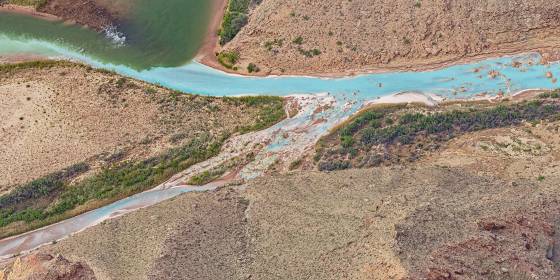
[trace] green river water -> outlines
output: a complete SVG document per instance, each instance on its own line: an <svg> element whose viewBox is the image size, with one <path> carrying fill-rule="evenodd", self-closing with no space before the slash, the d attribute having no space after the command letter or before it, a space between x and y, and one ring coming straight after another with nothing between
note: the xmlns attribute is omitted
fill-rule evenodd
<svg viewBox="0 0 560 280"><path fill-rule="evenodd" d="M210 18L212 1L206 0L167 0L163 1L145 0L115 0L112 4L116 6L120 3L127 8L119 19L117 31L119 35L112 38L106 34L100 34L94 31L79 26L66 24L62 22L49 22L27 16L0 12L0 31L11 37L30 38L52 42L76 50L101 61L124 65L139 70L160 66L170 67L182 65L194 57L204 38ZM125 38L124 42L120 42L121 38Z"/></svg>

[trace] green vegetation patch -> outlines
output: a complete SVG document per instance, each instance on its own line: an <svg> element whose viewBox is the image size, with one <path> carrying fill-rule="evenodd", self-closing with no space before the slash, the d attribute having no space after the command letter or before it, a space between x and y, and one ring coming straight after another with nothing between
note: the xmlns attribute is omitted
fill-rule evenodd
<svg viewBox="0 0 560 280"><path fill-rule="evenodd" d="M247 71L250 73L256 72L260 72L260 68L255 64L253 63L249 63L247 67Z"/></svg>
<svg viewBox="0 0 560 280"><path fill-rule="evenodd" d="M306 50L300 47L298 49L299 53L303 55L308 58L312 58L312 57L321 55L323 53L320 50L315 48L315 49Z"/></svg>
<svg viewBox="0 0 560 280"><path fill-rule="evenodd" d="M213 181L217 179L224 174L226 170L222 168L217 169L207 170L200 173L191 177L187 183L190 185L198 185L196 186L204 185Z"/></svg>
<svg viewBox="0 0 560 280"><path fill-rule="evenodd" d="M251 4L251 0L229 0L228 6L223 19L221 29L219 33L220 37L220 44L224 45L232 40L245 25L247 24L248 20L249 5Z"/></svg>
<svg viewBox="0 0 560 280"><path fill-rule="evenodd" d="M552 91L543 93L538 96L539 98L544 99L549 99L547 98L555 99L559 99L560 97L560 90L558 89Z"/></svg>
<svg viewBox="0 0 560 280"><path fill-rule="evenodd" d="M264 46L268 51L272 51L274 47L282 47L284 43L284 39L273 39L275 40L265 42Z"/></svg>
<svg viewBox="0 0 560 280"><path fill-rule="evenodd" d="M0 74L7 74L11 73L15 71L27 69L47 69L58 66L77 66L77 65L81 66L80 64L76 64L71 62L64 61L46 60L41 61L35 61L25 62L13 64L0 64Z"/></svg>
<svg viewBox="0 0 560 280"><path fill-rule="evenodd" d="M284 109L284 102L281 97L267 96L244 96L246 97L230 98L225 99L236 104L244 103L252 107L259 107L260 109L259 113L257 114L256 121L253 125L245 126L240 127L238 131L241 133L246 133L254 131L258 131L271 126L286 118L286 113Z"/></svg>
<svg viewBox="0 0 560 280"><path fill-rule="evenodd" d="M159 155L144 160L122 161L120 155L114 160L109 160L102 170L89 176L81 176L91 169L88 164L80 163L20 186L7 194L0 196L0 238L24 232L63 220L70 217L143 191L149 189L166 181L173 175L190 167L195 164L208 159L218 154L224 141L228 138L229 134L214 136L206 133L188 140L185 135L175 135L176 143L186 143L175 148L170 149ZM250 125L236 128L230 131L245 133L265 128L272 125L285 118L285 114L282 97L252 96L245 97L225 97L221 100L226 104L245 108L256 109L256 120ZM191 180L193 184L204 184L213 180L222 175L230 166L226 166L196 176ZM196 101L207 102L213 98L192 96L190 104ZM170 94L170 101L178 93ZM206 103L197 103L197 106L206 106Z"/></svg>
<svg viewBox="0 0 560 280"><path fill-rule="evenodd" d="M95 201L103 201L108 203L133 194L141 192L162 183L175 174L195 164L217 155L226 136L214 140L209 134L192 140L187 144L175 149L171 149L161 155L140 161L123 163L105 168L99 173L76 183L71 183L69 179L75 175L87 169L84 165L79 165L31 182L0 198L2 205L0 213L0 228L19 221L27 223L18 227L17 232L5 231L0 232L1 237L26 231L42 226L46 223L52 223L64 219L68 211ZM38 199L47 198L49 203L37 204Z"/></svg>
<svg viewBox="0 0 560 280"><path fill-rule="evenodd" d="M50 174L44 177L30 182L17 188L8 194L0 197L0 209L4 210L7 209L15 209L22 207L22 202L39 199L50 196L55 193L62 190L64 183L88 171L90 167L85 163L80 163L71 166L61 171ZM4 221L0 221L0 226L6 222Z"/></svg>
<svg viewBox="0 0 560 280"><path fill-rule="evenodd" d="M220 64L228 69L234 69L235 65L238 61L239 59L239 55L237 52L231 51L224 51L219 54L218 55L218 61Z"/></svg>
<svg viewBox="0 0 560 280"><path fill-rule="evenodd" d="M535 100L490 107L474 106L467 109L459 109L439 111L416 111L398 106L372 109L361 113L345 124L329 136L331 141L323 139L318 147L316 156L320 170L332 170L353 167L374 166L389 161L400 161L399 157L406 156L408 160L415 160L419 155L419 151L437 149L440 142L446 141L464 133L488 129L517 125L523 122L533 122L541 120L553 120L560 119L560 103L552 99L550 100Z"/></svg>
<svg viewBox="0 0 560 280"><path fill-rule="evenodd" d="M399 117L397 124L384 127L369 127L362 130L358 140L365 145L390 144L397 142L404 144L409 144L416 138L420 136L435 135L442 136L446 138L453 137L458 134L486 129L516 125L524 121L538 120L552 117L560 112L560 106L557 104L546 104L540 101L532 101L507 106L503 105L499 105L494 108L464 111L454 110L450 112L445 112L428 115L420 113L407 113Z"/></svg>

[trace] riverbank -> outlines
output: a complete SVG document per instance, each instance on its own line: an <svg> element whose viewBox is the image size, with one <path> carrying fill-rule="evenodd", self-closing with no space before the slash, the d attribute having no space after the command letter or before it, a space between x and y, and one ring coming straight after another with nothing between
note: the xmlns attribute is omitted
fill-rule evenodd
<svg viewBox="0 0 560 280"><path fill-rule="evenodd" d="M213 189L227 184L244 182L244 178L252 178L287 172L295 169L314 170L316 165L322 169L325 161L312 160L315 141L334 126L338 125L334 132L347 123L339 124L341 116L336 117L339 110L348 110L347 104L337 104L337 100L327 96L292 96L287 99L286 113L290 118L279 124L279 126L232 138L225 142L220 152L207 160L192 166L176 174L158 188L107 206L108 210L99 209L48 227L0 241L6 249L12 243L20 243L25 245L0 252L4 254L11 254L32 249L37 246L59 240L105 220L114 218L126 213L148 206L179 194L184 191ZM443 98L433 95L428 96L414 93L406 93L385 97L374 101L375 106L393 106L400 108L407 104L414 106L420 102L430 106L439 105L443 107L435 110L447 110L454 105L465 106L503 106L505 99L493 104L476 99L470 100L444 102ZM205 184L204 188L190 188L184 184L189 184L197 177L196 181ZM152 192L157 196L149 199L141 199L136 197L150 196ZM368 108L349 120L358 119ZM224 179L207 184L220 177ZM56 233L44 235L41 231ZM340 160L329 161L335 165ZM42 236L37 240L34 235ZM269 146L263 148L263 142Z"/></svg>
<svg viewBox="0 0 560 280"><path fill-rule="evenodd" d="M276 70L261 70L258 72L249 73L245 71L242 62L237 71L226 67L221 64L215 59L195 60L205 65L226 73L249 77L286 76L302 76L309 77L330 78L353 77L361 75L390 73L397 72L412 72L433 71L457 65L475 63L489 59L501 57L507 57L521 55L531 53L538 53L543 59L537 62L542 64L557 63L560 59L560 53L557 47L560 43L560 39L557 41L544 40L540 45L533 47L528 47L524 44L520 44L515 46L510 46L499 51L490 52L474 55L467 55L451 58L437 58L417 60L405 60L401 63L397 65L384 65L380 64L373 66L366 66L359 69L343 70L331 72L327 71ZM245 60L242 57L241 61Z"/></svg>
<svg viewBox="0 0 560 280"><path fill-rule="evenodd" d="M423 97L418 94L399 94L378 102L373 102L356 114L333 129L318 142L315 159L320 170L329 171L340 169L359 168L408 163L423 159L427 155L438 151L454 138L477 131L505 127L509 127L556 121L560 110L559 91L554 91L550 93L534 90L522 92L512 98L497 97L490 99L473 98L471 101L455 100L442 101L432 96ZM407 98L415 102L397 102Z"/></svg>
<svg viewBox="0 0 560 280"><path fill-rule="evenodd" d="M0 214L0 236L17 234L79 214L153 187L165 181L175 174L218 153L223 143L229 136L266 128L273 125L284 117L283 99L274 97L215 98L184 94L124 77L105 71L94 70L86 66L62 62L35 62L12 65L0 65L0 102L2 121L0 146L5 152L1 154L0 206L7 210Z"/></svg>
<svg viewBox="0 0 560 280"><path fill-rule="evenodd" d="M345 3L335 4L327 1L318 3L295 0L285 3L281 1L269 0L261 3L250 12L248 23L234 39L222 49L227 52L239 53L238 72L244 73L247 65L253 62L261 71L255 75L306 75L339 76L388 71L431 69L457 63L494 56L508 55L530 51L555 51L559 41L560 28L553 12L560 9L558 5L550 5L543 1L516 1L510 5L501 5L478 1L462 1L456 5L451 5L442 0L416 4L409 1L396 1L376 0L375 4L357 3ZM530 23L524 18L535 18ZM500 20L480 20L480 18Z"/></svg>
<svg viewBox="0 0 560 280"><path fill-rule="evenodd" d="M99 33L108 27L118 25L116 13L112 13L98 1L94 0L88 0L77 3L75 1L63 0L48 0L34 6L25 6L17 4L6 4L0 5L0 12L7 12L31 16L40 19L54 21L65 21L69 23L76 24L94 29Z"/></svg>
<svg viewBox="0 0 560 280"><path fill-rule="evenodd" d="M26 6L10 4L4 4L0 5L0 12L3 12L12 13L30 16L45 20L54 21L62 20L63 19L59 17L49 13L41 12L37 11L34 7L30 6Z"/></svg>
<svg viewBox="0 0 560 280"><path fill-rule="evenodd" d="M228 0L212 0L212 17L204 40L201 47L198 52L194 59L195 60L203 64L216 69L220 69L223 68L217 59L216 53L219 53L219 37L218 32L220 28L225 11L228 4Z"/></svg>
<svg viewBox="0 0 560 280"><path fill-rule="evenodd" d="M247 67L250 62L248 57L240 53L240 62L237 66L237 71L225 67L217 61L216 52L236 50L229 42L223 49L218 43L219 38L218 33L227 4L227 0L214 0L212 6L212 18L206 32L203 42L194 59L203 64L218 70L233 74L248 76L289 76L294 75L324 77L350 77L362 74L384 73L400 71L429 71L465 63L471 63L489 58L513 55L531 52L540 52L543 58L542 63L548 63L559 60L559 53L555 46L559 45L560 41L554 37L548 37L544 39L535 39L528 42L513 42L501 45L499 49L483 51L452 56L436 55L417 59L413 58L403 60L399 63L377 63L369 65L363 65L354 69L346 69L332 71L333 67L323 67L319 70L308 71L303 68L298 70L294 69L273 70L267 70L258 63L254 65L261 69L257 72L247 73ZM9 5L5 5L7 10L13 8L15 12L20 11L32 16L37 13L32 8ZM259 4L251 14L252 17L256 17L257 10L262 9ZM247 36L243 29L238 36L240 37ZM50 14L39 13L38 17L46 16ZM53 2L52 6L66 4ZM84 13L94 13L85 8ZM51 15L50 19L62 19ZM71 16L62 17L73 21ZM285 42L283 46L291 43ZM102 22L108 22L104 18ZM316 58L310 58L312 62ZM68 10L69 15L73 12Z"/></svg>
<svg viewBox="0 0 560 280"><path fill-rule="evenodd" d="M314 96L295 96L288 98L287 116L291 116L277 126L250 134L243 135L229 140L223 145L220 153L206 161L203 161L172 177L166 184L162 185L163 188L168 187L178 186L190 180L194 176L198 176L203 181L207 178L214 178L214 176L221 176L224 167L232 167L231 163L239 164L244 167L235 174L242 178L249 178L262 177L256 181L261 182L260 180L273 180L279 176L289 176L290 170L305 170L304 176L313 176L310 171L317 168L317 166L324 166L324 159L315 160L313 145L316 139L321 136L330 128L346 116L351 114L354 110L351 105L352 100L347 99L353 95L336 97L328 94ZM132 234L127 229L123 229L131 239L127 246L127 249L136 248L135 241L138 236L141 236L144 241L148 235L154 243L150 250L150 254L154 253L156 257L163 252L175 252L172 250L184 250L173 247L173 242L160 239L170 235L162 235L153 231L164 227L158 225L150 226L143 222L144 227L139 227L135 224L131 226L136 229L140 228L145 229L148 234ZM149 255L144 261L144 269L134 270L141 274L143 273L148 274L153 272L159 275L166 275L169 273L193 273L197 270L192 269L187 271L173 266L169 259L164 258L155 260ZM127 273L106 263L100 262L99 254L104 254L104 247L96 245L94 250L87 249L85 254L88 255L86 263L91 266L98 276L107 273L114 275L107 278L116 277L122 273ZM133 80L121 82L118 80L108 81L109 85L115 84L110 87L100 87L96 92L104 97L104 93L116 91L119 92L124 89L133 91L130 96L126 95L126 100L135 96L146 94L150 97L150 93L144 89L144 93L141 92L143 86L134 86L138 82ZM427 101L439 103L443 100L435 95L429 96L418 94L398 94L391 97L381 98L379 102L397 102L414 103L420 101ZM519 156L518 151L527 151L527 147L531 148L527 155L535 155L540 156L546 155L539 151L549 151L550 147L544 144L539 142L535 144L531 141L522 140L522 144L520 144L511 139L512 145L523 145L513 150L514 154L512 156ZM94 227L67 239L56 243L67 244L75 240L81 236L87 235L87 232L95 231L99 228L104 231L107 230L104 226L118 224L121 220L135 214L130 214L117 219L107 221L96 227ZM235 224L238 228L238 217L235 215L226 219L210 220L205 220L210 222L202 224L218 228L222 228L225 226L219 221ZM228 207L241 207L241 213L245 213L247 208L243 208L244 203L238 204L232 202L240 201L237 195L225 206L227 212ZM137 209L136 206L132 207L125 205L124 209L114 212L108 212L110 217L120 216L123 213ZM430 162L426 160L435 154L439 154L442 150L440 149L433 153L424 154L417 162ZM124 256L122 260L126 263L116 261L119 267L136 267L128 261L128 257ZM540 176L547 178L555 174L538 169ZM75 255L64 252L64 256L71 256L72 261L85 261ZM210 237L206 235L202 235L210 243L217 244L214 237ZM77 77L91 77L91 74L85 75L79 71L71 71L68 72L76 72ZM465 105L464 111L466 107L476 105L476 103L467 103L455 104L460 107ZM18 86L22 88L27 88L28 83L22 80ZM28 76L33 77L39 77L44 76L37 72L33 72ZM263 210L259 217L263 215L274 215L268 210ZM140 200L133 203L133 205L150 205ZM175 216L171 216L170 219L177 219L179 224L185 224L185 222ZM502 147L500 142L492 146L485 145L494 149ZM236 240L241 237L236 235L234 236L228 236L227 240ZM529 176L534 176L535 170L531 170L531 173L527 173L525 179L529 179ZM148 266L155 263L161 264L161 269ZM104 81L111 80L111 77L99 77L99 81ZM246 266L238 267L234 265L231 269L250 269ZM249 184L254 187L258 187L260 183L254 184L252 180L248 180ZM90 84L97 79L84 81L79 84ZM208 109L218 115L221 110L215 111L211 105ZM38 88L32 84L28 90L34 91ZM245 232L243 223L242 221L240 230L235 232ZM127 106L119 106L115 109L122 110L126 110ZM242 192L241 201L244 199L251 201L252 198L246 198ZM497 104L504 105L505 103L500 102L495 104L489 104L483 106L493 106ZM54 246L47 246L39 250L49 250ZM149 211L153 208L147 208L134 213ZM74 241L82 247L85 241ZM68 73L61 75L61 79L67 79ZM16 76L26 80L27 75L19 75ZM496 133L504 134L508 131L503 129ZM80 227L80 224L72 224L72 220L65 220L75 226ZM137 106L143 103L142 101L133 101ZM203 250L196 253L203 255L208 253ZM178 238L179 242L184 243L182 235ZM550 161L550 158L541 158L538 160ZM227 198L221 197L217 202L222 202ZM167 106L164 110L174 112L178 110L170 110ZM139 142L132 145L145 149L144 147L138 145ZM22 248L33 243L24 242L25 246L17 248ZM498 152L509 152L509 150L495 150ZM21 106L8 106L11 108L21 108ZM234 117L228 117L229 120L238 120ZM331 163L336 165L337 160L331 160ZM197 202L197 206L206 203L206 202ZM83 98L91 99L93 97L87 95ZM182 206L174 210L187 209ZM34 243L41 239L32 238ZM114 101L120 104L120 97ZM468 145L459 145L459 147L471 147ZM404 154L395 153L398 158ZM167 220L166 224L173 224L175 223ZM221 270L214 270L210 273L217 273ZM38 91L49 93L47 89ZM266 273L258 270L253 273ZM208 232L208 229L201 228L202 231ZM187 251L192 252L192 248L186 248ZM102 72L103 75L111 75L111 73L106 73ZM82 104L87 104L89 101L83 101ZM201 194L201 197L207 197L206 194ZM317 246L324 246L320 243L316 243ZM408 157L403 157L403 160L408 160ZM309 184L305 184L306 188L311 186ZM258 243L251 246L261 246ZM440 110L443 108L436 108L433 110ZM266 250L263 254L270 254ZM60 232L58 229L51 232ZM47 235L42 235L38 232L45 239ZM124 250L123 253L129 252L129 250ZM191 239L189 236L189 240L200 240L198 239ZM53 71L49 71L52 77ZM13 85L18 84L14 80ZM120 125L114 127L122 127L122 123ZM495 164L489 162L489 166ZM263 196L260 192L257 196ZM256 255L260 252L252 252ZM109 93L107 97L113 96ZM144 115L146 110L142 109ZM229 211L227 213L233 214L233 212ZM58 240L59 238L51 240L54 241ZM43 243L46 244L50 243L51 241ZM553 137L550 141L555 141ZM446 149L446 145L441 149ZM58 248L55 243L54 248ZM522 128L517 130L524 131ZM411 104L413 110L414 104ZM113 115L116 113L112 113L108 115ZM256 119L262 119L261 116ZM255 224L260 221L254 221ZM147 271L147 268L153 269ZM252 126L255 127L263 127L261 126ZM268 194L271 190L266 191ZM208 203L212 202L211 198ZM7 69L11 71L9 66ZM121 92L120 96L124 96ZM172 119L176 119L175 115ZM23 119L27 120L27 116ZM396 121L393 123L401 123ZM201 199L206 201L206 198ZM230 189L226 187L225 190Z"/></svg>
<svg viewBox="0 0 560 280"><path fill-rule="evenodd" d="M308 70L303 67L296 69L292 67L282 68L280 64L273 67L265 67L255 60L255 65L260 71L247 72L248 63L253 63L251 56L240 52L239 62L236 66L237 71L225 67L219 63L216 54L222 51L237 51L252 47L251 42L247 36L247 29L254 29L251 23L238 34L239 39L235 39L224 47L220 47L218 43L219 38L218 33L227 5L227 0L212 0L212 17L202 44L194 59L205 65L228 73L246 76L287 76L294 75L324 77L349 77L362 74L385 73L399 71L426 71L444 68L455 64L471 63L489 58L520 54L530 52L538 52L542 54L544 62L558 61L559 53L556 46L560 44L560 40L556 37L536 38L532 39L527 42L511 42L505 43L494 49L484 49L474 52L467 52L455 55L436 54L418 58L413 57L385 63L373 63L369 64L357 63L347 69L342 69L328 65L321 66L321 69ZM77 14L74 8L54 10L47 13L34 11L34 8L11 5L5 5L0 8L8 12L20 13L44 19L57 20L63 19L80 24L91 26L98 31L103 25L114 24L115 16L102 16L109 13L100 3L94 4L94 1L87 6L98 5L104 12L98 12L94 9L81 9L80 13L92 14L86 17ZM289 44L292 49L294 44L285 39L280 47L274 44L280 40L272 40L270 45L273 52L280 51L275 48L285 49ZM250 19L259 20L258 15L263 8L258 4L250 14ZM323 52L319 56L305 59L312 64L323 56L331 57L336 54ZM46 5L43 9L51 7L63 7L70 4L63 2L59 3L55 1ZM87 19L98 23L88 23L76 21L76 17ZM245 41L248 45L241 48L240 41ZM266 61L274 61L268 57ZM287 58L288 62L295 58ZM121 6L119 13L123 13ZM59 13L59 17L52 15ZM412 44L411 48L417 47ZM63 16L61 11L65 11Z"/></svg>

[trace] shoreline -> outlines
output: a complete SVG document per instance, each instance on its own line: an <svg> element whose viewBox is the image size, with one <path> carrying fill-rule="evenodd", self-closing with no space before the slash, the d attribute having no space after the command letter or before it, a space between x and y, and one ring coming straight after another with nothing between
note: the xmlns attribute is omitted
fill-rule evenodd
<svg viewBox="0 0 560 280"><path fill-rule="evenodd" d="M11 4L2 4L4 5L0 5L0 12L4 12L8 13L24 15L33 17L44 20L53 21L63 21L63 19L57 16L50 14L37 11L34 7L28 6L19 5Z"/></svg>
<svg viewBox="0 0 560 280"><path fill-rule="evenodd" d="M435 106L450 103L455 103L459 102L464 103L489 102L498 102L509 99L516 101L519 101L536 98L540 94L552 90L534 88L536 89L528 89L522 90L506 95L476 95L469 98L465 98L449 99L439 95L430 93L408 92L402 92L380 97L378 99L366 101L364 104L364 108L374 105L403 104L407 104L420 103L429 106Z"/></svg>
<svg viewBox="0 0 560 280"><path fill-rule="evenodd" d="M522 50L515 49L497 52L492 52L470 56L464 56L459 58L437 61L433 63L429 62L412 64L405 66L377 66L367 69L320 73L306 72L293 72L287 71L283 73L269 73L261 72L252 74L225 68L214 59L215 62L205 59L201 60L195 57L193 61L222 72L238 76L247 77L300 77L323 78L353 78L361 75L378 74L401 72L423 72L434 71L458 65L476 63L487 59L509 57L519 55L535 53L541 55L541 61L537 62L543 64L560 62L560 57L556 55L551 55L551 58L545 60L544 56L554 52L554 46L548 46L546 47L527 48Z"/></svg>
<svg viewBox="0 0 560 280"><path fill-rule="evenodd" d="M221 65L219 63L215 54L219 47L218 43L219 39L218 31L222 23L223 17L227 8L228 0L212 0L211 16L212 16L208 27L206 33L204 40L196 55L192 60L216 69L220 70Z"/></svg>
<svg viewBox="0 0 560 280"><path fill-rule="evenodd" d="M243 71L234 71L223 66L219 63L215 54L221 48L218 44L219 38L217 32L219 29L228 4L228 0L212 0L211 19L203 41L195 56L191 61L198 63L224 73L244 77L301 77L324 78L350 78L362 75L390 73L393 72L412 72L433 71L457 65L475 63L487 59L513 56L523 54L537 53L541 56L541 60L537 63L552 63L560 61L560 54L556 51L554 41L545 46L529 48L520 48L523 46L512 46L500 51L488 52L474 55L445 59L435 57L431 60L426 60L419 62L412 62L407 64L394 66L380 65L358 69L352 69L341 71L319 73L306 71L287 71L283 73L274 73L263 71L249 74ZM40 19L52 21L64 21L64 19L51 14L36 11L33 7L10 4L5 4L0 6L0 12L4 12L31 16ZM30 55L26 54L13 54L15 55L5 56L0 55L0 63L15 63L25 61L32 59L41 59L41 56Z"/></svg>

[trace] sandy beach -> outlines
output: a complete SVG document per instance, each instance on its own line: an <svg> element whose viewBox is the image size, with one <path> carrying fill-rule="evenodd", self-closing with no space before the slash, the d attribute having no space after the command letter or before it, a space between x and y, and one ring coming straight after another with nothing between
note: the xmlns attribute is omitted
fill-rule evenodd
<svg viewBox="0 0 560 280"><path fill-rule="evenodd" d="M210 67L222 70L223 66L220 65L217 59L215 54L219 48L218 44L219 36L217 31L219 30L227 5L228 1L226 0L213 0L212 14L212 18L208 27L207 33L204 41L195 59L197 61Z"/></svg>

